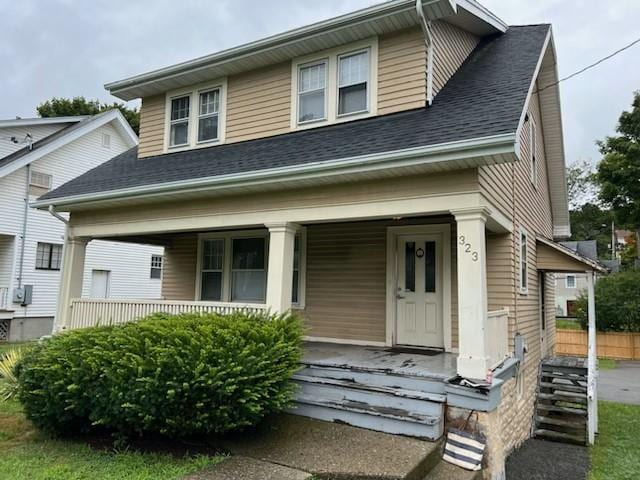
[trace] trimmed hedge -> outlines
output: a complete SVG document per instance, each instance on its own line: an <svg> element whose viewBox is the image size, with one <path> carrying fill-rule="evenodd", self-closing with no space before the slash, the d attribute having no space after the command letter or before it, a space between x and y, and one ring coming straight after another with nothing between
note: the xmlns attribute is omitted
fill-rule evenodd
<svg viewBox="0 0 640 480"><path fill-rule="evenodd" d="M100 428L124 435L154 433L176 437L198 434L222 433L256 424L268 413L279 411L288 405L294 392L290 377L299 367L302 328L298 318L292 315L277 316L233 314L228 316L187 314L177 315L155 314L136 323L71 331L46 340L32 349L18 366L19 396L27 417L38 427L53 434L85 432Z"/></svg>
<svg viewBox="0 0 640 480"><path fill-rule="evenodd" d="M598 331L625 332L640 332L640 268L610 274L599 279L595 285L596 325ZM588 300L586 291L582 293L578 299L576 312L582 328L586 330L588 326Z"/></svg>

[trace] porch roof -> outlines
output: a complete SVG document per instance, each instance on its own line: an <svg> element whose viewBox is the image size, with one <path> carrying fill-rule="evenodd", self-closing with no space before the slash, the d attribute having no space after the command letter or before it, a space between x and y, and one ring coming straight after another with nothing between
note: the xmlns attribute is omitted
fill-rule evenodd
<svg viewBox="0 0 640 480"><path fill-rule="evenodd" d="M559 273L564 272L584 272L591 271L603 273L608 272L607 268L596 260L585 256L573 250L566 246L542 237L537 237L537 269L546 271Z"/></svg>
<svg viewBox="0 0 640 480"><path fill-rule="evenodd" d="M132 149L46 194L33 204L37 207L67 205L110 198L120 198L183 191L197 183L198 188L209 188L230 180L253 182L258 174L273 180L291 172L313 171L347 165L369 171L382 169L380 163L389 159L430 163L435 150L447 153L447 158L439 160L441 166L448 163L450 168L467 168L491 162L512 161L515 153L516 133L534 76L550 29L549 24L512 27L505 33L484 39L437 96L432 106L335 125L284 134L277 136L138 159L136 149ZM487 154L488 144L498 153ZM471 155L483 148L484 155Z"/></svg>

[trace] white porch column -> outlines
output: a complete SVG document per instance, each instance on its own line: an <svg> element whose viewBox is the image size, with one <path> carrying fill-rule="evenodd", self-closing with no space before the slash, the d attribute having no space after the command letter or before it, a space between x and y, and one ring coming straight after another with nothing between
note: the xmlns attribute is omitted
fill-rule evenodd
<svg viewBox="0 0 640 480"><path fill-rule="evenodd" d="M285 222L281 223L266 224L270 234L269 241L269 250L267 284L266 303L269 309L275 313L280 313L285 312L291 309L292 301L293 275L294 250L295 236L298 226L295 224Z"/></svg>
<svg viewBox="0 0 640 480"><path fill-rule="evenodd" d="M588 385L587 389L588 405L588 438L589 444L593 444L595 440L595 435L598 431L597 420L598 413L597 408L597 347L596 340L597 336L596 327L595 297L595 290L594 286L595 280L595 272L587 272L588 313L588 357L587 361L588 371Z"/></svg>
<svg viewBox="0 0 640 480"><path fill-rule="evenodd" d="M488 309L486 267L486 252L485 225L487 218L487 212L484 208L453 211L457 224L457 262L458 284L458 325L459 353L457 363L457 373L463 377L478 379L484 379L490 364L487 333L487 313Z"/></svg>
<svg viewBox="0 0 640 480"><path fill-rule="evenodd" d="M66 237L63 252L63 259L59 289L57 308L53 331L55 333L64 328L68 323L71 312L71 300L75 298L80 298L82 294L82 289L86 247L89 241L87 238L71 237Z"/></svg>

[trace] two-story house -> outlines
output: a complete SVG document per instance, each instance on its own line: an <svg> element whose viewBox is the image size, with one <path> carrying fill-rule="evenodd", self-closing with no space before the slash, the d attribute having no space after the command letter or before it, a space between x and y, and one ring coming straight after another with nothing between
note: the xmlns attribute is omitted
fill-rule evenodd
<svg viewBox="0 0 640 480"><path fill-rule="evenodd" d="M308 328L304 368L295 380L300 384L295 413L353 425L438 440L449 420L476 409L487 437L487 473L500 476L507 453L530 435L539 364L554 348L554 286L548 271L591 271L598 266L553 241L570 235L556 57L551 25L508 26L474 0L395 0L200 58L105 85L110 93L124 100L142 99L140 145L38 199L35 206L71 214L64 256L63 289L56 327L75 328L94 324L100 318L122 323L153 311L296 310ZM87 242L96 239L153 243L166 246L161 302L99 301L79 298ZM466 379L481 379L479 388L469 387Z"/></svg>
<svg viewBox="0 0 640 480"><path fill-rule="evenodd" d="M85 116L0 120L0 341L28 340L51 334L57 305L65 230L64 217L55 218L47 212L29 208L29 202L137 145L137 137L119 111L115 110L94 116ZM89 246L83 274L82 296L95 298L118 297L159 299L163 247L96 241ZM151 264L155 260L156 270Z"/></svg>

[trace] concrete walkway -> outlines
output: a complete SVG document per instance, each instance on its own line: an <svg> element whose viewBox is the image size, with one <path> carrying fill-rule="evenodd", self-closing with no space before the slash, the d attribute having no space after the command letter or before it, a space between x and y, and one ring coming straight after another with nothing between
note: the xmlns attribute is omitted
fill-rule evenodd
<svg viewBox="0 0 640 480"><path fill-rule="evenodd" d="M618 361L616 368L612 369L599 371L598 387L598 394L599 400L630 404L636 404L640 405L640 361Z"/></svg>
<svg viewBox="0 0 640 480"><path fill-rule="evenodd" d="M283 466L261 461L241 456L233 456L224 460L219 464L205 470L184 477L183 480L306 480L311 478L310 474Z"/></svg>

